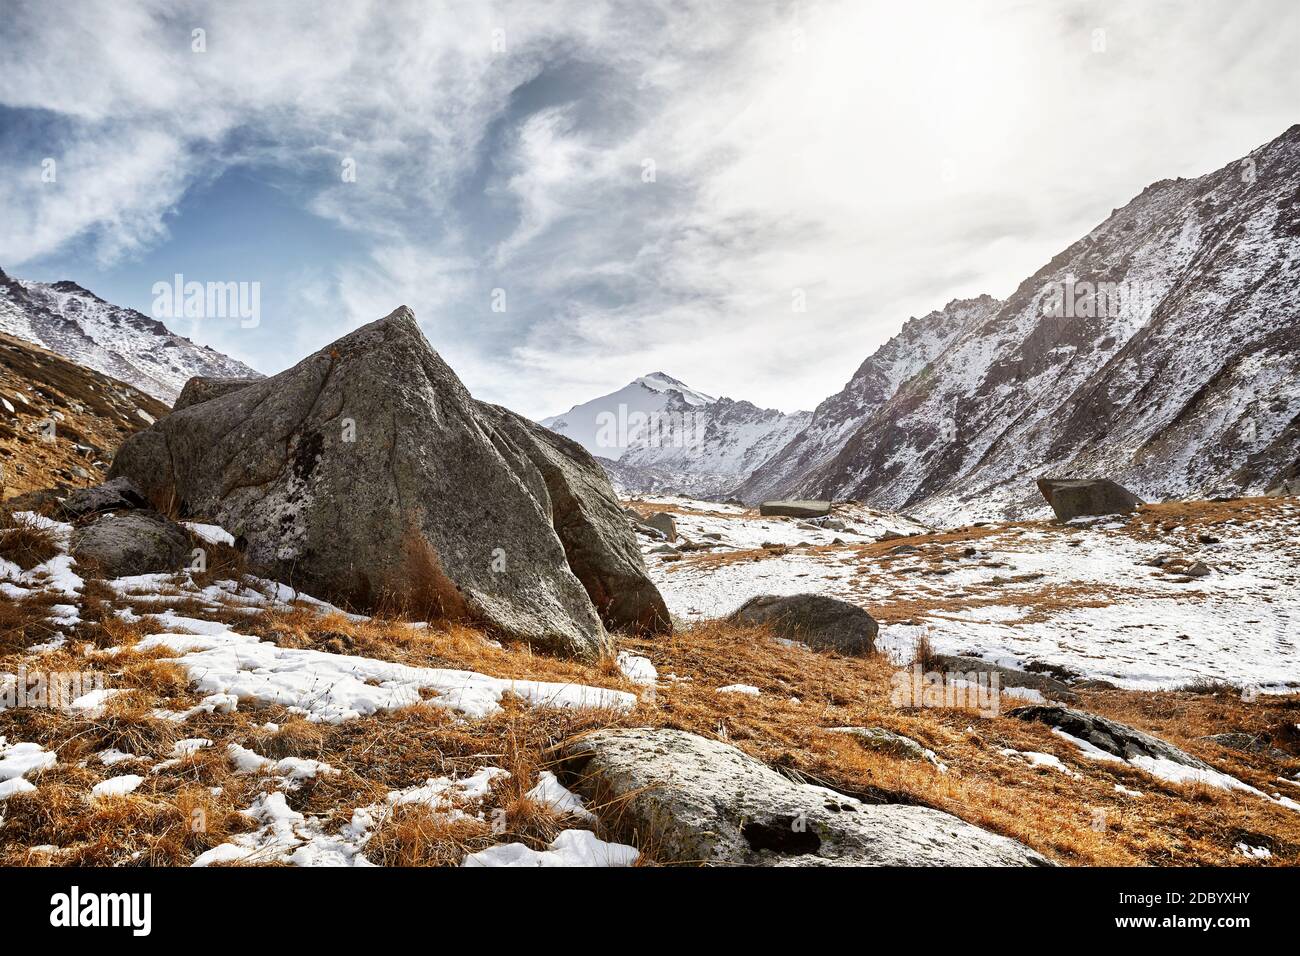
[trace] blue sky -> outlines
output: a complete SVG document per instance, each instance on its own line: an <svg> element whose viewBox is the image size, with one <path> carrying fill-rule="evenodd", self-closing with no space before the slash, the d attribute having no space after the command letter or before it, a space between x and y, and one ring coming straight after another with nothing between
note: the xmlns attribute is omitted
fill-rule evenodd
<svg viewBox="0 0 1300 956"><path fill-rule="evenodd" d="M1204 3L848 2L362 2L328 7L296 2L19 2L7 4L0 39L0 268L25 279L73 279L111 301L150 312L153 284L183 272L187 280L261 283L261 324L208 320L186 333L271 374L350 329L406 303L474 394L540 418L660 368L700 389L786 409L813 407L908 318L961 296L1010 294L1015 285L1155 179L1200 174L1237 158L1299 120L1298 6L1279 0L1208 0ZM44 159L55 160L56 181L41 181ZM492 310L494 290L504 291L505 312Z"/></svg>

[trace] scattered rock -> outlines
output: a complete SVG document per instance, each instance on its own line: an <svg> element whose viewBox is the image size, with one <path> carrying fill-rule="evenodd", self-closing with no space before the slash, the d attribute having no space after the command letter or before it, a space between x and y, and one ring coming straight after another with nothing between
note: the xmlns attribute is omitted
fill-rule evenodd
<svg viewBox="0 0 1300 956"><path fill-rule="evenodd" d="M562 745L560 769L568 783L600 806L616 799L623 823L651 842L666 861L732 865L819 866L908 865L1051 865L1044 857L1014 840L982 830L948 814L919 806L870 805L822 787L796 783L732 746L681 731L663 728L601 730Z"/></svg>
<svg viewBox="0 0 1300 956"><path fill-rule="evenodd" d="M937 760L932 752L913 739L881 727L833 727L829 731L853 736L861 745L870 750L890 754L901 758L923 760L937 764Z"/></svg>
<svg viewBox="0 0 1300 956"><path fill-rule="evenodd" d="M109 514L97 518L90 524L73 530L70 541L70 552L78 563L91 566L106 579L131 575L177 571L189 561L192 543L181 526L152 511L130 511L125 513Z"/></svg>
<svg viewBox="0 0 1300 956"><path fill-rule="evenodd" d="M778 636L803 643L815 649L832 649L844 654L861 655L872 652L879 626L869 613L854 604L824 595L801 594L792 596L763 595L750 599L728 617L729 622L748 626L769 625Z"/></svg>
<svg viewBox="0 0 1300 956"><path fill-rule="evenodd" d="M815 518L829 515L831 508L831 502L815 500L773 500L760 503L760 515L767 516L784 516L800 518Z"/></svg>
<svg viewBox="0 0 1300 956"><path fill-rule="evenodd" d="M658 512L644 520L644 524L661 532L670 542L676 539L677 535L675 520L670 513Z"/></svg>
<svg viewBox="0 0 1300 956"><path fill-rule="evenodd" d="M936 655L930 658L930 667L936 671L968 673L973 672L997 674L1001 688L1025 688L1039 691L1044 696L1068 702L1076 700L1077 696L1067 684L1043 673L1034 673L1001 666L973 657L950 655Z"/></svg>
<svg viewBox="0 0 1300 956"><path fill-rule="evenodd" d="M1227 732L1207 736L1200 739L1215 743L1226 748L1244 752L1264 754L1275 760L1285 760L1290 759L1290 754L1272 746L1267 736L1240 732Z"/></svg>
<svg viewBox="0 0 1300 956"><path fill-rule="evenodd" d="M1043 479L1037 480L1037 486L1060 521L1068 521L1080 516L1098 516L1132 512L1145 502L1110 479Z"/></svg>
<svg viewBox="0 0 1300 956"><path fill-rule="evenodd" d="M152 505L128 478L118 477L95 487L79 489L68 495L59 505L59 515L65 520L75 520L90 515L113 511L152 510Z"/></svg>
<svg viewBox="0 0 1300 956"><path fill-rule="evenodd" d="M1128 760L1134 757L1147 757L1166 760L1202 770L1213 770L1209 765L1163 740L1119 722L1077 710L1056 706L1035 706L1012 709L1008 715L1022 720L1040 722L1083 740L1110 754Z"/></svg>
<svg viewBox="0 0 1300 956"><path fill-rule="evenodd" d="M674 546L667 544L663 544L650 549L649 554L667 554L678 555L681 553Z"/></svg>

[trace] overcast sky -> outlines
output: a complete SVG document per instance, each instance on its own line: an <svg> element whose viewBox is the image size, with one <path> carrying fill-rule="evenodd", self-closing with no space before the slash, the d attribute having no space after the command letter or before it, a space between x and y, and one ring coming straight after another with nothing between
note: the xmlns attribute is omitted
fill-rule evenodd
<svg viewBox="0 0 1300 956"><path fill-rule="evenodd" d="M1300 122L1300 5L1292 0L1173 2L683 2L346 2L5 2L0 34L0 268L25 279L72 278L111 301L150 312L152 285L182 271L187 280L261 282L261 325L207 320L194 336L271 374L354 327L406 303L475 395L540 418L661 369L701 390L789 410L814 407L909 317L982 292L1001 296L1155 179L1204 174ZM55 159L56 181L42 181L42 160Z"/></svg>

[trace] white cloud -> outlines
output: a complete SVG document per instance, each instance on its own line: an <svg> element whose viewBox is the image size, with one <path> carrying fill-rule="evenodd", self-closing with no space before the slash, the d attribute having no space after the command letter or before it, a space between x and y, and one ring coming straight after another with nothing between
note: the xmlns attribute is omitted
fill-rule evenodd
<svg viewBox="0 0 1300 956"><path fill-rule="evenodd" d="M931 310L955 295L1003 294L1154 179L1206 172L1276 135L1291 123L1300 81L1291 46L1300 15L1290 2L1118 3L828 2L781 6L667 2L462 3L365 2L331 6L243 1L216 3L68 4L57 17L43 4L18 4L1 41L0 104L55 111L72 124L59 140L60 188L44 188L33 165L0 169L0 263L13 267L87 235L104 261L166 241L165 218L191 184L240 162L272 163L319 185L306 195L308 209L364 236L369 254L291 276L307 318L282 331L269 367L324 344L335 334L408 303L474 393L540 417L659 368L703 389L789 408L815 405L910 315ZM492 313L488 297L495 286L507 289L509 312ZM190 52L191 29L206 30L207 53ZM343 159L356 161L356 182L337 177ZM791 311L793 290L805 292L808 312ZM655 161L655 182L641 181L643 159Z"/></svg>

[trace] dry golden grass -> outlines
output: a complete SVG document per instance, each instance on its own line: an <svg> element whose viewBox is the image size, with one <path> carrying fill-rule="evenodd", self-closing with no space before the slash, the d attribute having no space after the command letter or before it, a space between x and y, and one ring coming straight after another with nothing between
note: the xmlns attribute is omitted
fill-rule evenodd
<svg viewBox="0 0 1300 956"><path fill-rule="evenodd" d="M24 514L11 512L7 509L0 509L0 558L17 564L24 572L51 559L59 553L59 548L52 532Z"/></svg>
<svg viewBox="0 0 1300 956"><path fill-rule="evenodd" d="M383 817L365 851L373 862L412 865L455 864L468 852L511 840L541 849L563 828L586 825L560 817L526 797L565 739L608 726L665 726L724 740L790 775L869 801L928 805L1021 841L1062 863L1076 865L1243 865L1235 843L1269 847L1272 865L1300 864L1300 814L1253 795L1162 782L1126 765L1088 762L1046 727L1005 716L1018 702L1005 698L1003 715L987 718L966 710L896 708L889 699L894 666L882 657L853 658L783 646L763 631L708 622L661 638L622 638L621 645L685 680L663 681L652 694L625 680L611 658L588 664L548 657L517 643L500 648L471 626L444 622L416 628L401 620L355 620L302 607L250 616L244 610L219 610L242 630L281 645L372 657L417 666L450 666L499 676L578 682L642 693L642 703L630 713L535 709L508 697L497 715L467 722L438 707L418 706L333 725L311 723L281 707L243 708L231 714L199 714L182 723L157 717L154 708L183 712L200 699L161 650L142 654L133 647L157 622L122 622L111 609L132 604L89 581L73 646L41 657L50 669L100 669L108 686L128 689L96 716L18 709L0 712L0 735L58 750L58 767L32 777L39 791L8 800L0 835L0 864L184 863L253 824L238 812L276 782L262 775L237 775L224 749L235 743L274 759L291 756L323 760L338 770L286 794L289 804L335 833L358 807L383 802L387 792L492 766L510 771L473 810L485 819L456 822L412 805ZM1206 686L1179 692L1081 691L1078 707L1152 732L1261 790L1299 797L1276 778L1300 772L1300 695L1243 698L1227 688ZM215 746L154 775L131 796L109 801L86 799L95 782L166 760L180 737L209 737ZM949 769L866 749L851 736L828 732L835 726L880 726L908 736L935 751ZM636 831L610 794L597 794L589 804L600 813L599 836L640 846L647 864L657 861L655 834ZM1254 734L1289 756L1234 751L1201 738L1228 730ZM1075 778L1003 755L1001 749L1053 753L1081 776ZM976 529L909 541L951 551L993 531ZM104 768L94 755L110 747L141 756L143 762ZM0 670L14 670L31 639L0 647ZM761 697L717 693L716 687L737 682L758 686ZM32 626L42 608L22 609L17 629ZM82 653L82 648L122 648L113 656ZM61 848L53 856L26 849L45 843ZM1136 799L1115 790L1117 784L1144 794ZM137 611L158 611L159 605L140 601ZM214 616L200 605L194 616Z"/></svg>

